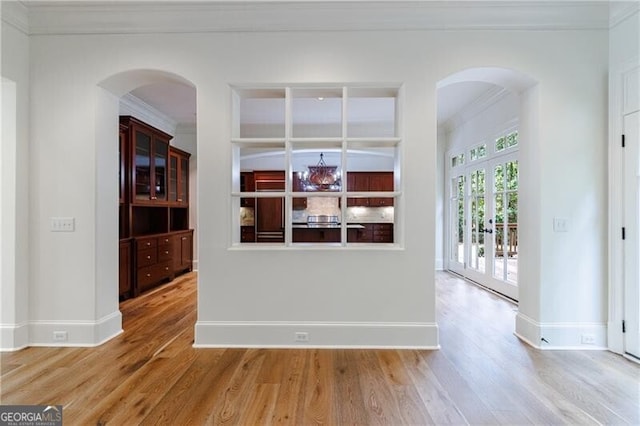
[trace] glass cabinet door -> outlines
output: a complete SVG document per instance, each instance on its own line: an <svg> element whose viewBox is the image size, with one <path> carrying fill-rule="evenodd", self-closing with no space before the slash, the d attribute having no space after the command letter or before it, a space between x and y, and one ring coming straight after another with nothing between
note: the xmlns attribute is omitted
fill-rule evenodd
<svg viewBox="0 0 640 426"><path fill-rule="evenodd" d="M183 157L180 160L180 162L179 177L180 175L179 184L180 185L177 202L186 204L188 202L188 198L189 170L189 160Z"/></svg>
<svg viewBox="0 0 640 426"><path fill-rule="evenodd" d="M178 158L175 154L170 154L169 159L170 168L169 175L169 202L173 203L177 202L179 197L178 194Z"/></svg>
<svg viewBox="0 0 640 426"><path fill-rule="evenodd" d="M167 175L168 153L168 142L158 139L154 139L154 152L153 156L154 160L153 162L154 170L154 185L152 197L153 200L167 200Z"/></svg>
<svg viewBox="0 0 640 426"><path fill-rule="evenodd" d="M151 178L151 139L152 141L151 135L148 134L139 130L135 130L135 200L150 200L152 195Z"/></svg>

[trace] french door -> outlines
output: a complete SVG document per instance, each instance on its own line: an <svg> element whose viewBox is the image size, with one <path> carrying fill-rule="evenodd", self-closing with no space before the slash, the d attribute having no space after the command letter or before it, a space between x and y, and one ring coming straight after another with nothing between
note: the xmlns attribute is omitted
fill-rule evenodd
<svg viewBox="0 0 640 426"><path fill-rule="evenodd" d="M625 351L634 356L640 358L640 253L640 144L639 139L640 135L640 111L625 116L624 121L625 144L624 163L624 222L625 230L624 253L624 309L625 331L624 337Z"/></svg>
<svg viewBox="0 0 640 426"><path fill-rule="evenodd" d="M514 300L518 299L517 275L518 267L518 168L517 153L510 153L492 159L474 163L458 170L451 169L449 187L449 249L448 268L453 271L502 294Z"/></svg>

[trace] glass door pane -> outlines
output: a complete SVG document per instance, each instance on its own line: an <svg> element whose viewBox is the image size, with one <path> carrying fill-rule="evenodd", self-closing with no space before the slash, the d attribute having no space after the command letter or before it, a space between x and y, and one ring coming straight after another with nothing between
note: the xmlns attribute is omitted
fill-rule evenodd
<svg viewBox="0 0 640 426"><path fill-rule="evenodd" d="M493 170L494 188L494 217L495 221L494 240L494 260L493 277L502 281L507 281L513 284L517 283L518 264L518 160L500 162L495 165Z"/></svg>
<svg viewBox="0 0 640 426"><path fill-rule="evenodd" d="M459 273L464 273L465 257L465 184L466 180L464 175L459 175L452 178L450 182L450 199L449 203L450 209L450 242L449 265L449 269Z"/></svg>
<svg viewBox="0 0 640 426"><path fill-rule="evenodd" d="M169 184L169 202L176 202L178 199L178 158L174 155L170 155L170 161Z"/></svg>
<svg viewBox="0 0 640 426"><path fill-rule="evenodd" d="M469 258L469 267L481 273L485 272L485 261L484 257L485 251L485 241L484 236L486 211L485 210L485 204L486 182L484 169L480 169L470 172L470 225L468 231L471 237Z"/></svg>
<svg viewBox="0 0 640 426"><path fill-rule="evenodd" d="M189 160L185 158L180 158L180 165L179 174L180 178L179 181L178 202L186 203L189 198L188 196L189 174Z"/></svg>
<svg viewBox="0 0 640 426"><path fill-rule="evenodd" d="M168 152L168 143L164 141L156 139L154 142L154 188L155 192L154 195L156 200L167 200L167 174Z"/></svg>
<svg viewBox="0 0 640 426"><path fill-rule="evenodd" d="M135 198L138 200L149 200L151 196L151 136L140 131L135 131L135 138Z"/></svg>

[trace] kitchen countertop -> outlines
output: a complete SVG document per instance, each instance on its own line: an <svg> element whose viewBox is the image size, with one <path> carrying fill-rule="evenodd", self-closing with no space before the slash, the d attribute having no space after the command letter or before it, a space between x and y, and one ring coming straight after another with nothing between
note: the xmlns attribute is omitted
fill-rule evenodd
<svg viewBox="0 0 640 426"><path fill-rule="evenodd" d="M292 226L293 229L338 229L342 228L340 224L314 224L310 226L306 223L293 223ZM346 225L348 229L363 229L366 227L363 225L354 223L350 223Z"/></svg>

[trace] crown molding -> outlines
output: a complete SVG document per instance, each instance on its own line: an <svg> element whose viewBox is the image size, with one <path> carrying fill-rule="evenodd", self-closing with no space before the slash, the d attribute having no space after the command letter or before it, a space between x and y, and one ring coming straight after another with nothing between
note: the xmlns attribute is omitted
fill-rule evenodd
<svg viewBox="0 0 640 426"><path fill-rule="evenodd" d="M640 1L630 1L612 1L610 4L610 29L616 26L628 18L640 12Z"/></svg>
<svg viewBox="0 0 640 426"><path fill-rule="evenodd" d="M443 127L447 133L451 133L452 131L481 113L508 96L511 92L503 87L499 86L494 86L482 94L463 108L456 114L443 123Z"/></svg>
<svg viewBox="0 0 640 426"><path fill-rule="evenodd" d="M130 115L155 127L171 135L175 135L177 124L175 120L133 95L129 93L121 97L120 100L119 115Z"/></svg>
<svg viewBox="0 0 640 426"><path fill-rule="evenodd" d="M57 34L113 34L218 32L235 31L294 31L323 30L334 31L357 30L476 30L480 29L529 30L609 29L609 5L607 1L436 1L421 0L405 1L330 1L190 1L186 2L158 1L30 1L25 0L29 13L29 32L34 35Z"/></svg>
<svg viewBox="0 0 640 426"><path fill-rule="evenodd" d="M27 35L30 33L29 24L29 13L28 9L23 2L17 1L0 1L0 11L2 22L10 25Z"/></svg>

